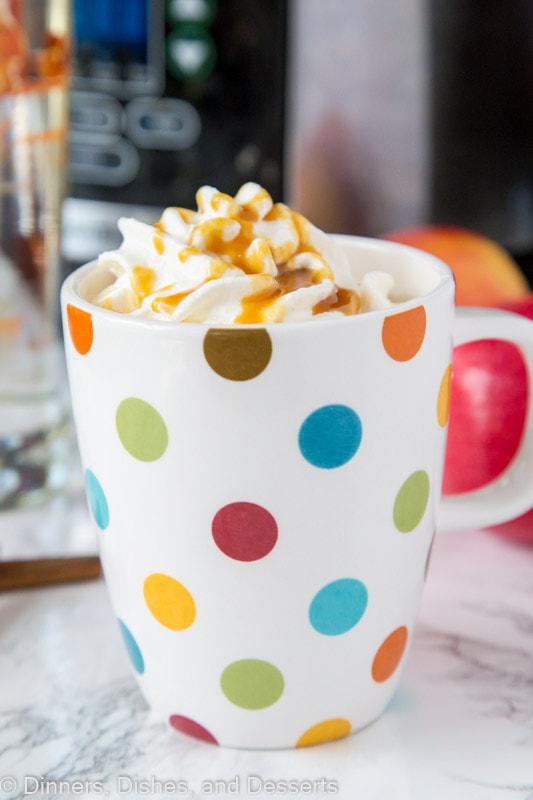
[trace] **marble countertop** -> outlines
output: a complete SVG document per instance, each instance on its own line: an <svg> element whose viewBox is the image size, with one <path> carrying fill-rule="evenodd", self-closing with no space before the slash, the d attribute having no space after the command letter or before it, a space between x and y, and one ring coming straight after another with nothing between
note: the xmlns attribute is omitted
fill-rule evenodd
<svg viewBox="0 0 533 800"><path fill-rule="evenodd" d="M533 550L482 530L437 534L414 642L399 690L382 718L365 730L343 740L296 751L239 751L220 748L185 737L153 719L140 695L101 579L75 584L4 592L0 597L0 798L150 797L223 798L337 797L349 800L533 800ZM90 551L94 545L84 503L71 503L67 509L52 507L46 513L26 512L0 517L0 557L26 556L38 548L52 554L65 547L73 552Z"/></svg>

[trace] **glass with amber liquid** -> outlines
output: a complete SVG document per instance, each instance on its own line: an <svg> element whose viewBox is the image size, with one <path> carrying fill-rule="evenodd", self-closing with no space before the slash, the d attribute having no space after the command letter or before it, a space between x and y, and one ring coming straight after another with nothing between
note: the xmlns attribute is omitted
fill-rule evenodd
<svg viewBox="0 0 533 800"><path fill-rule="evenodd" d="M39 504L62 488L67 481L73 448L63 362L58 340L58 288L60 280L60 220L66 173L67 113L69 66L70 0L0 0L0 509Z"/></svg>

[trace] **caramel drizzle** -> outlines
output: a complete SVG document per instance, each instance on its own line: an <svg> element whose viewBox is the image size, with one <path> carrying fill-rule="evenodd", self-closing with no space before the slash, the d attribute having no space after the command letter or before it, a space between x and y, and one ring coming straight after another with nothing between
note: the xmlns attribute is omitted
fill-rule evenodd
<svg viewBox="0 0 533 800"><path fill-rule="evenodd" d="M221 262L226 266L234 265L247 274L268 273L264 262L273 261L274 273L272 283L265 289L241 299L242 313L236 318L235 323L260 323L266 320L276 321L274 305L281 297L299 289L319 284L327 277L333 280L333 274L316 249L308 243L306 233L307 221L303 216L280 203L274 204L261 219L258 210L259 201L264 199L264 190L260 191L255 206L253 200L245 206L237 205L234 199L222 193L216 193L211 199L211 206L215 211L222 207L221 213L226 212L229 204L231 216L211 217L197 224L198 214L188 209L175 208L184 221L192 227L187 246L178 255L183 264L191 253L204 253L213 259L213 267L204 281L190 290L154 299L152 306L155 311L164 311L171 314L182 300L206 282L222 275ZM346 315L356 314L360 304L357 292L334 285L332 292L312 308L313 316L334 310ZM292 236L287 242L277 242L255 229L257 224L267 227L269 223L286 226ZM148 295L155 276L140 272L144 268L136 267L134 290L141 300ZM307 267L294 267L293 258L305 254L318 256L322 265L318 270ZM164 250L163 234L167 233L161 220L153 225L156 231L152 242L157 253L162 254ZM251 243L260 242L250 249Z"/></svg>

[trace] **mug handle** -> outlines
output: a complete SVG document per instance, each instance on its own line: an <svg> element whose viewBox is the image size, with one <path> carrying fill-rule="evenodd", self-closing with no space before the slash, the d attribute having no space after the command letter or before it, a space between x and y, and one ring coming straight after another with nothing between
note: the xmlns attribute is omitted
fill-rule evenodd
<svg viewBox="0 0 533 800"><path fill-rule="evenodd" d="M516 518L533 507L533 395L530 384L526 421L521 443L513 461L495 480L483 487L463 494L446 496L441 499L437 520L439 530L455 530L488 527ZM516 314L491 308L467 307L457 307L453 335L453 345L457 346L472 341L486 339L498 339L510 341L519 347L524 358L530 379L533 374L533 324L531 320Z"/></svg>

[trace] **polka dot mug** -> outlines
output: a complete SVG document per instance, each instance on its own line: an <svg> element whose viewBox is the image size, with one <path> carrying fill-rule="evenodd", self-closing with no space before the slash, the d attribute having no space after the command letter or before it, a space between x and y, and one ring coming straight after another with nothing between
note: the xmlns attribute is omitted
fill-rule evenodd
<svg viewBox="0 0 533 800"><path fill-rule="evenodd" d="M393 273L402 293L419 296L386 310L308 322L218 327L142 319L94 307L83 299L83 286L94 265L85 265L68 277L62 289L65 341L73 406L89 506L99 537L102 562L114 612L142 692L153 709L178 731L218 745L257 748L295 748L342 737L373 722L392 698L411 644L415 617L435 529L498 523L533 506L533 483L523 465L532 452L531 421L520 452L503 480L469 495L440 499L450 393L452 344L486 337L509 339L520 345L531 367L533 348L532 322L499 311L454 310L454 281L449 268L430 255L397 244L339 236L356 273L378 268Z"/></svg>

